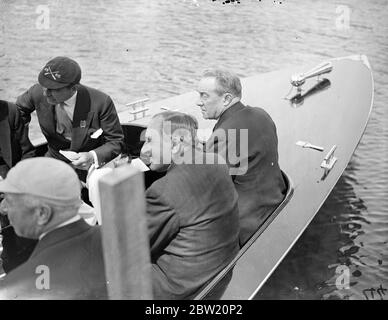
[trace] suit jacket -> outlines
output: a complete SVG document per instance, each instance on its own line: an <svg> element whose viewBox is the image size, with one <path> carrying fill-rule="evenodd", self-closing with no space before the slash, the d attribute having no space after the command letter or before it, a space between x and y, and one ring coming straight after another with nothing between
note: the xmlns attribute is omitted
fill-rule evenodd
<svg viewBox="0 0 388 320"><path fill-rule="evenodd" d="M237 169L244 161L249 165L238 174L233 175L233 179L239 198L238 202L240 217L240 246L245 243L283 199L286 191L286 187L278 163L278 143L275 125L270 116L263 109L246 106L239 102L226 110L221 115L213 130L213 133L206 145L207 152L217 152L225 159L231 169ZM240 138L242 129L248 129L248 150L244 153L241 149ZM227 134L229 129L237 129L237 135ZM232 150L236 152L236 157L233 157Z"/></svg>
<svg viewBox="0 0 388 320"><path fill-rule="evenodd" d="M237 195L225 165L185 164L172 165L166 175L152 184L146 191L146 202L151 254L154 299L181 299L192 298L197 292L202 287L227 265L238 252L238 234L239 230L238 219Z"/></svg>
<svg viewBox="0 0 388 320"><path fill-rule="evenodd" d="M23 123L15 104L0 100L0 150L2 158L9 168L13 167L16 163L22 159L32 157L35 155L34 148L29 139L27 130Z"/></svg>
<svg viewBox="0 0 388 320"><path fill-rule="evenodd" d="M91 227L82 219L63 227L53 230L43 237L38 243L30 258L23 264L8 274L4 279L0 280L0 299L107 299L107 293L101 235L99 227Z"/></svg>
<svg viewBox="0 0 388 320"><path fill-rule="evenodd" d="M43 88L38 84L36 84L16 99L16 103L22 115L24 123L28 123L31 119L30 115L35 109L37 114L38 119L42 132L48 141L49 155L67 162L70 162L60 154L58 150L70 150L78 152L85 152L93 150L96 152L98 160L100 166L102 166L117 156L122 152L124 137L114 104L109 96L95 89L80 85L77 86L77 98L72 121L72 139L71 143L61 135L56 132L55 108L47 102L46 98L43 94ZM96 139L94 139L90 136L99 129L103 129L103 134Z"/></svg>

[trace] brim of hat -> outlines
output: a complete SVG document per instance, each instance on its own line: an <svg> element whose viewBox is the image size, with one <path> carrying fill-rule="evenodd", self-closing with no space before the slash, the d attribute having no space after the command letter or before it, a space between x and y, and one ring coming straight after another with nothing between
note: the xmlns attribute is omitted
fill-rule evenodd
<svg viewBox="0 0 388 320"><path fill-rule="evenodd" d="M59 89L65 87L69 85L69 83L63 83L51 80L43 75L43 72L40 72L38 78L38 80L41 86L48 89Z"/></svg>
<svg viewBox="0 0 388 320"><path fill-rule="evenodd" d="M1 180L0 183L0 193L8 193L21 194L24 192L22 192L18 189L12 185L6 180Z"/></svg>

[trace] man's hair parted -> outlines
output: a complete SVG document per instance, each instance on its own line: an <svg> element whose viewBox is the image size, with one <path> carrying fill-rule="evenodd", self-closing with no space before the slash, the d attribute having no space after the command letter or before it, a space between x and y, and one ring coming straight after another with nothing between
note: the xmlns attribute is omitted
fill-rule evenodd
<svg viewBox="0 0 388 320"><path fill-rule="evenodd" d="M182 134L185 141L190 144L194 146L197 142L197 138L198 122L196 118L188 114L176 111L164 111L153 116L153 119L160 119L162 122L161 128L165 133L173 135L174 134ZM171 132L166 132L166 127L165 123L169 123L171 126Z"/></svg>

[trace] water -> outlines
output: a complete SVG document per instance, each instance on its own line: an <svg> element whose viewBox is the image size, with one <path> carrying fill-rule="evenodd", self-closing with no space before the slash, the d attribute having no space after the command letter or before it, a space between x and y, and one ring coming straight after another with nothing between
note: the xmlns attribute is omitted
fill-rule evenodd
<svg viewBox="0 0 388 320"><path fill-rule="evenodd" d="M372 65L375 83L374 109L364 135L348 167L331 194L311 224L257 296L260 299L372 299L371 292L364 290L382 286L388 289L388 192L387 188L388 166L388 119L386 106L388 99L388 1L329 1L268 1L240 0L240 4L222 5L221 1L199 0L85 1L43 1L47 7L38 7L40 2L1 0L0 77L0 98L12 100L36 81L38 73L46 61L57 55L67 55L76 59L83 68L83 83L101 89L111 95L119 111L128 102L146 96L153 101L192 90L203 68L215 66L227 66L243 76L280 69L288 66L319 62L328 58L362 53L367 55ZM348 266L350 289L338 287L338 266ZM41 10L49 9L49 28L44 30L38 20ZM379 296L376 290L373 299L388 299L388 293ZM35 127L32 136L39 131Z"/></svg>

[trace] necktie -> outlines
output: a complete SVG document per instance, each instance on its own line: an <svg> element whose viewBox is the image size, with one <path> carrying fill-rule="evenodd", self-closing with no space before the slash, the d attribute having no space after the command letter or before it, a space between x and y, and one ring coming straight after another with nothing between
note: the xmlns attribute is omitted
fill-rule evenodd
<svg viewBox="0 0 388 320"><path fill-rule="evenodd" d="M55 106L56 120L56 132L64 136L66 139L71 140L72 134L72 122L64 108L65 107L65 103L60 103Z"/></svg>

